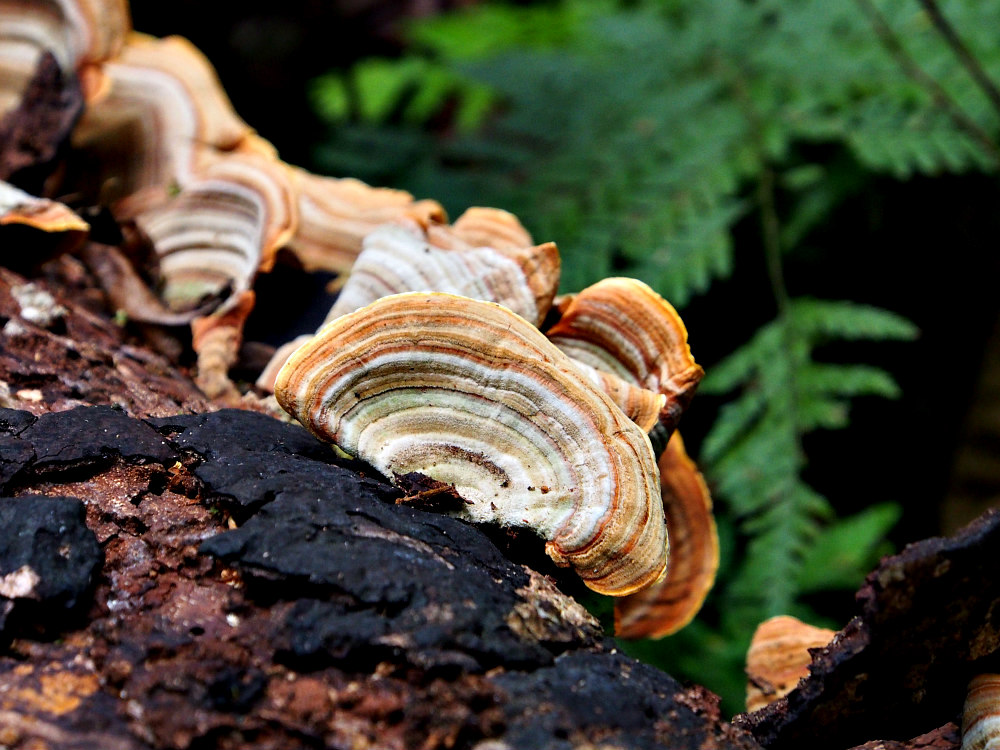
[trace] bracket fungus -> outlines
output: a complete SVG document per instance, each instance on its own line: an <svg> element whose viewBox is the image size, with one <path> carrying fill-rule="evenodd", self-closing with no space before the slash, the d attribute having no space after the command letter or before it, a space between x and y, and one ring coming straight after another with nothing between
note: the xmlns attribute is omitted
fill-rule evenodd
<svg viewBox="0 0 1000 750"><path fill-rule="evenodd" d="M459 513L472 521L533 528L546 542L546 552L560 565L572 565L589 588L620 597L656 582L666 568L667 542L655 460L649 438L581 374L574 364L529 323L501 305L448 294L418 292L388 296L325 325L316 337L295 352L279 373L274 391L280 405L316 435L367 461L388 476L418 472L453 486L468 503Z"/></svg>
<svg viewBox="0 0 1000 750"><path fill-rule="evenodd" d="M755 711L777 700L795 689L800 680L808 675L812 657L809 649L818 649L828 645L835 635L834 631L809 625L791 616L783 615L768 619L757 627L746 657L746 671L748 678L746 702L748 712Z"/></svg>
<svg viewBox="0 0 1000 750"><path fill-rule="evenodd" d="M140 214L137 222L153 243L159 257L159 269L163 279L159 296L172 311L197 310L206 299L216 299L217 312L222 313L234 305L242 292L249 290L257 272L271 270L277 251L293 233L296 220L296 205L292 200L287 178L281 163L252 152L239 151L214 157L175 199Z"/></svg>
<svg viewBox="0 0 1000 750"><path fill-rule="evenodd" d="M658 462L664 512L670 537L671 562L664 578L645 589L615 602L615 633L622 638L661 638L676 632L688 624L698 612L714 582L719 563L719 542L712 511L712 500L706 483L692 460L688 457L679 433L674 432Z"/></svg>
<svg viewBox="0 0 1000 750"><path fill-rule="evenodd" d="M48 253L73 250L82 243L89 233L90 225L64 204L44 198L38 198L0 179L0 256L4 264L12 266L37 264L47 257ZM32 251L25 253L20 243L10 241L25 229L44 232L47 239L46 243L36 243Z"/></svg>
<svg viewBox="0 0 1000 750"><path fill-rule="evenodd" d="M44 198L36 197L0 179L0 225L24 225L41 231L54 233L71 232L81 237L91 229L84 220L64 204Z"/></svg>
<svg viewBox="0 0 1000 750"><path fill-rule="evenodd" d="M977 675L970 680L964 705L961 725L962 741L961 750L995 750L1000 747L1000 682L1000 674L990 673L983 673Z"/></svg>
<svg viewBox="0 0 1000 750"><path fill-rule="evenodd" d="M99 63L118 54L131 21L126 0L56 0L48 2L25 2L21 0L1 0L0 5L0 115L17 105L26 84L33 74L42 55L47 52L54 55L63 71L76 73L84 83L87 91L92 92L100 88Z"/></svg>
<svg viewBox="0 0 1000 750"><path fill-rule="evenodd" d="M123 310L133 319L170 326L181 321L199 325L194 343L199 371L235 360L236 351L221 352L216 343L238 346L246 316L251 292L257 273L270 270L278 250L285 246L309 268L347 269L357 253L364 235L383 222L407 217L419 222L445 219L443 209L434 201L415 202L406 192L372 188L358 181L316 177L282 162L271 144L258 136L234 111L211 64L194 45L179 36L160 39L133 32L124 0L80 0L80 9L67 0L59 0L60 12L42 13L38 36L88 40L86 108L72 136L73 192L108 206L118 221L134 221L152 243L155 269L135 269L129 284L138 286L148 270L161 281L155 291L161 304L150 304L150 295L128 295ZM225 372L212 372L198 381L212 386L210 396L237 396ZM204 357L199 347L212 325L229 329L213 337L213 355ZM5 26L0 18L0 78L3 72ZM106 16L113 21L94 31L89 21ZM100 278L122 277L118 272L98 274ZM115 260L102 264L121 268Z"/></svg>
<svg viewBox="0 0 1000 750"><path fill-rule="evenodd" d="M298 198L299 226L287 246L307 271L323 270L343 274L349 273L362 247L363 238L383 223L401 220L411 220L421 225L446 221L446 215L440 204L432 200L415 200L410 193L400 190L372 187L354 178L335 178L316 175L292 166L290 173Z"/></svg>
<svg viewBox="0 0 1000 750"><path fill-rule="evenodd" d="M607 278L574 295L569 295L556 302L562 318L545 333L552 342L569 356L598 370L611 373L635 385L667 396L660 420L668 433L673 430L683 410L687 407L704 372L692 357L684 324L673 306L643 282L629 278Z"/></svg>
<svg viewBox="0 0 1000 750"><path fill-rule="evenodd" d="M552 303L559 277L559 254L553 242L537 246L469 245L455 229L440 225L433 225L425 229L414 224L383 224L364 239L363 248L352 268L351 275L327 317L327 321L358 309L384 296L411 291L434 291L459 295L501 304L537 326L544 318Z"/></svg>
<svg viewBox="0 0 1000 750"><path fill-rule="evenodd" d="M324 324L391 294L420 291L448 293L501 304L537 326L541 324L552 305L559 279L560 263L558 250L554 242L532 245L532 238L512 214L496 209L474 207L469 209L452 225L402 220L380 225L368 234L335 303L326 317ZM636 390L623 382L608 389L629 414L645 424L659 410L648 397L632 393ZM312 337L306 335L297 338L277 350L257 381L257 387L269 392L273 391L276 374L292 352ZM592 379L600 385L603 376L595 373Z"/></svg>

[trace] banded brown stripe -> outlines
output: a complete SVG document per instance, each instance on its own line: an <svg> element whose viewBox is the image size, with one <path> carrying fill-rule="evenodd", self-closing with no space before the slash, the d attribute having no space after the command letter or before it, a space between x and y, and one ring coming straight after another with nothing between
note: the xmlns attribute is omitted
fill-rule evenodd
<svg viewBox="0 0 1000 750"><path fill-rule="evenodd" d="M1000 747L1000 674L983 673L974 677L970 682L963 710L962 725L962 750L995 750Z"/></svg>
<svg viewBox="0 0 1000 750"><path fill-rule="evenodd" d="M151 240L160 262L162 300L173 310L194 309L205 298L225 293L226 301L219 308L224 311L228 302L250 288L257 271L270 269L275 253L295 229L296 213L290 186L282 163L253 152L237 152L203 156L201 174L174 198L140 214L136 220Z"/></svg>
<svg viewBox="0 0 1000 750"><path fill-rule="evenodd" d="M637 385L667 395L667 402L661 417L670 430L675 427L680 415L690 402L703 371L692 357L683 322L670 304L643 282L627 278L609 278L601 281L575 295L564 298L559 306L562 316L558 323L547 331L550 340L571 357L597 368L620 376Z"/></svg>
<svg viewBox="0 0 1000 750"><path fill-rule="evenodd" d="M106 84L93 97L73 136L74 148L102 170L95 178L104 199L114 201L112 208L118 219L132 219L144 210L167 201L173 191L184 188L198 176L198 157L211 151L234 149L253 132L235 113L211 65L195 47L180 37L157 39L132 32L120 55L100 67Z"/></svg>
<svg viewBox="0 0 1000 750"><path fill-rule="evenodd" d="M87 85L94 78L93 71L99 63L118 54L131 25L128 6L125 0L35 0L29 3L22 0L0 0L0 116L17 106L28 81L34 73L43 52L51 52L63 70L78 72L83 80L85 92L89 93L95 87Z"/></svg>
<svg viewBox="0 0 1000 750"><path fill-rule="evenodd" d="M473 207L465 211L452 225L432 224L426 230L428 241L436 247L466 253L488 248L514 262L520 270L521 284L534 299L534 314L529 316L514 310L539 327L551 308L559 283L561 266L559 253L555 243L547 242L535 246L530 235L514 215L500 209ZM504 303L496 296L466 295L477 298Z"/></svg>

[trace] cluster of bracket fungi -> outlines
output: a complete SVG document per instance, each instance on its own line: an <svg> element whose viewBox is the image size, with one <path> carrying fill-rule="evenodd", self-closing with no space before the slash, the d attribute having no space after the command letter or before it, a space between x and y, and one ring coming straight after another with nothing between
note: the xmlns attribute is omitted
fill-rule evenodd
<svg viewBox="0 0 1000 750"><path fill-rule="evenodd" d="M79 90L81 111L65 125L71 163L45 189L106 207L119 224L130 226L148 249L145 266L110 246L85 258L127 319L160 326L190 326L199 386L219 402L238 403L240 394L227 375L241 344L243 326L255 302L254 279L271 269L280 249L288 250L305 269L351 273L320 332L280 349L258 383L314 433L367 461L390 477L417 472L452 487L466 501L460 515L475 521L530 528L546 540L546 551L558 564L572 566L590 588L618 597L618 632L634 637L672 633L694 617L714 579L718 550L708 491L677 436L668 441L703 372L691 356L683 324L669 303L636 279L608 279L575 295L556 298L560 259L554 243L536 245L516 217L498 209L472 208L450 225L438 203L352 180L316 176L282 162L274 149L235 114L209 62L186 39L159 39L133 32L125 0L61 0L51 3L0 3L0 117L23 104L19 98L46 62ZM3 182L1 222L19 222L75 239L86 235L87 223L63 205L29 196Z"/></svg>
<svg viewBox="0 0 1000 750"><path fill-rule="evenodd" d="M463 501L456 514L472 521L533 529L555 562L572 567L589 588L615 596L616 631L623 637L660 637L677 631L693 618L714 580L719 552L708 489L675 430L702 374L688 347L687 332L673 308L646 285L632 279L607 279L576 294L556 298L560 258L554 243L536 244L517 218L501 210L473 207L450 225L438 203L355 181L313 175L280 161L275 150L234 113L208 61L183 38L156 39L132 32L126 0L0 1L0 135L36 155L29 125L10 126L15 111L64 133L65 146L45 181L19 179L14 165L0 163L0 232L19 227L46 232L60 250L76 250L92 228L67 205L23 191L30 182L47 195L73 195L76 205L102 206L150 252L127 257L117 246L89 244L83 258L126 318L145 324L189 328L201 387L217 404L240 403L240 395L228 376L255 300L254 282L287 249L305 269L334 271L348 277L322 328L281 348L257 380L258 392L273 392L281 406L317 435L394 478L421 475L455 491ZM840 652L845 662L878 642L871 622L833 634L784 617L762 623L748 655L748 706L759 728L767 721L794 729L785 697L793 688L820 684L839 668L830 655ZM965 711L963 748L994 747L998 677L983 673L971 680ZM993 630L977 632L967 662L991 653ZM58 79L57 102L31 99L34 84ZM950 563L933 565L934 576L947 577ZM801 709L811 699L806 688L795 701ZM846 724L851 716L842 706L836 717Z"/></svg>

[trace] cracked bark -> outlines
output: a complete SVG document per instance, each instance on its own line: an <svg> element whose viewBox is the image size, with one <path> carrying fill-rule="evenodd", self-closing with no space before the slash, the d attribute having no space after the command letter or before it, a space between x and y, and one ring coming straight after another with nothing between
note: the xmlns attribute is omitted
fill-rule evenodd
<svg viewBox="0 0 1000 750"><path fill-rule="evenodd" d="M301 428L252 411L212 409L184 372L91 308L84 284L64 285L75 263L64 260L32 282L0 268L0 378L4 407L0 412L0 511L20 520L0 526L0 743L10 747L219 748L584 748L759 748L749 734L721 721L716 698L703 688L690 688L617 652L592 617L545 576L507 558L481 531L461 521L398 500L402 494L361 465L340 459ZM54 314L43 322L26 321L11 289L29 283L52 294ZM37 539L61 539L61 543L14 545L27 527Z"/></svg>

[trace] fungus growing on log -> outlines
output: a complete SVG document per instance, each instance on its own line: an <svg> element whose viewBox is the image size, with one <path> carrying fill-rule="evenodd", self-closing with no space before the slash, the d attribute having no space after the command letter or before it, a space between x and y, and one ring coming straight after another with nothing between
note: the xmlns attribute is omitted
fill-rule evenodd
<svg viewBox="0 0 1000 750"><path fill-rule="evenodd" d="M534 244L531 236L514 214L501 209L484 207L470 207L454 222L451 228L453 234L472 246L489 246L503 249L512 248L525 248Z"/></svg>
<svg viewBox="0 0 1000 750"><path fill-rule="evenodd" d="M644 590L615 601L615 633L622 638L661 638L676 632L688 624L698 612L714 583L719 563L719 542L712 511L712 500L705 481L692 460L688 457L679 433L674 432L658 462L664 512L670 537L671 561L665 577Z"/></svg>
<svg viewBox="0 0 1000 750"><path fill-rule="evenodd" d="M636 385L665 395L667 399L660 420L668 432L673 430L683 410L687 407L704 372L694 361L687 340L687 332L679 316L670 304L643 282L628 278L609 278L601 281L574 295L570 295L557 302L562 318L545 333L552 342L569 356L599 370L612 373Z"/></svg>
<svg viewBox="0 0 1000 750"><path fill-rule="evenodd" d="M64 72L79 75L88 94L100 88L99 63L118 54L124 39L131 26L128 4L125 0L57 0L53 2L26 2L14 0L1 0L0 5L0 116L17 106L26 84L35 72L41 56L47 52L53 55Z"/></svg>
<svg viewBox="0 0 1000 750"><path fill-rule="evenodd" d="M501 305L441 293L410 293L390 296L326 324L314 339L296 351L279 373L274 391L279 403L314 434L369 462L388 476L418 472L454 487L468 504L459 514L473 521L532 528L547 541L546 552L560 565L572 565L587 585L598 592L621 597L656 582L666 567L666 532L658 490L658 473L649 438L634 424L534 327Z"/></svg>
<svg viewBox="0 0 1000 750"><path fill-rule="evenodd" d="M62 203L33 196L6 182L0 180L0 225L23 225L46 232L73 232L83 234L89 231L89 225L74 212Z"/></svg>
<svg viewBox="0 0 1000 750"><path fill-rule="evenodd" d="M179 316L200 322L193 346L199 355L199 383L209 388L208 396L238 396L225 371L214 369L236 360L236 351L223 351L221 345L238 346L253 297L247 297L257 273L269 271L281 246L303 253L303 263L319 268L346 252L352 260L365 234L382 222L407 216L421 222L445 216L436 201L415 203L407 193L371 188L360 181L313 177L280 161L272 145L260 137L234 112L212 66L194 46L178 36L159 39L132 32L118 55L100 66L104 84L94 92L73 140L80 171L95 184L81 187L110 208L118 220L134 220L151 241L157 263L158 293L163 305L141 304L133 311L144 320L175 326ZM213 340L211 356L202 354L200 345ZM305 215L302 235L298 235L300 211ZM207 337L213 326L226 329Z"/></svg>
<svg viewBox="0 0 1000 750"><path fill-rule="evenodd" d="M415 291L448 293L501 304L537 326L541 324L552 305L559 282L560 262L557 246L550 242L533 246L531 237L512 214L496 209L471 207L452 225L406 221L382 224L364 238L362 248L336 301L326 317L325 323L361 308L385 296ZM605 391L636 421L648 429L662 405L653 403L657 395L644 393L622 381L603 384L604 375L592 371L591 380ZM311 336L300 336L277 350L257 381L258 388L272 393L277 373L292 352L307 341Z"/></svg>
<svg viewBox="0 0 1000 750"><path fill-rule="evenodd" d="M413 196L405 191L383 188L374 188L356 179L324 177L293 167L290 174L298 197L299 227L287 246L307 271L323 270L344 274L349 273L367 235L377 227L387 222L409 219L421 225L447 220L444 210L437 201L427 200L414 201Z"/></svg>
<svg viewBox="0 0 1000 750"><path fill-rule="evenodd" d="M969 684L967 695L964 705L961 725L962 739L961 750L994 750L1000 746L1000 674L984 673L974 676Z"/></svg>
<svg viewBox="0 0 1000 750"><path fill-rule="evenodd" d="M790 616L777 616L765 621L757 627L747 654L746 669L748 679L746 705L748 711L755 711L786 695L796 687L800 679L807 676L812 657L808 649L816 649L827 645L835 635L834 631L810 625Z"/></svg>
<svg viewBox="0 0 1000 750"><path fill-rule="evenodd" d="M537 326L548 312L558 283L559 265L558 251L553 243L532 247L508 247L472 246L461 240L457 232L449 233L446 227L439 225L425 230L413 224L386 224L376 229L365 238L362 251L352 268L351 275L328 316L328 321L361 308L382 297L412 291L434 291L459 295L501 304Z"/></svg>
<svg viewBox="0 0 1000 750"><path fill-rule="evenodd" d="M46 244L46 251L72 250L86 238L90 228L88 224L67 206L52 200L35 197L4 181L0 181L0 238L0 257L6 265L24 265L27 259L17 243L11 243L9 232L17 226L47 233L52 240ZM37 248L26 254L28 263L40 262L48 254Z"/></svg>
<svg viewBox="0 0 1000 750"><path fill-rule="evenodd" d="M465 211L452 225L432 224L427 227L426 234L430 245L465 255L481 252L487 249L514 262L519 269L521 296L527 292L534 300L532 314L528 315L516 311L539 328L551 308L559 283L561 264L559 253L555 243L547 242L537 245L515 216L503 210L483 207L472 207ZM491 296L480 298L505 304L495 291Z"/></svg>
<svg viewBox="0 0 1000 750"><path fill-rule="evenodd" d="M198 174L202 156L216 150L234 150L253 130L236 115L209 62L191 43L181 37L155 38L133 32L119 56L101 66L107 83L103 91L90 103L72 139L75 150L98 166L98 185L94 186L102 202L109 203L117 219L130 219L169 200Z"/></svg>
<svg viewBox="0 0 1000 750"><path fill-rule="evenodd" d="M285 168L282 163L253 152L239 151L203 157L206 163L194 180L175 198L142 213L136 221L151 239L159 257L159 268L163 281L159 294L169 308L176 311L197 309L206 299L215 298L220 313L231 307L242 292L249 290L257 272L271 270L277 251L294 232L297 214Z"/></svg>

